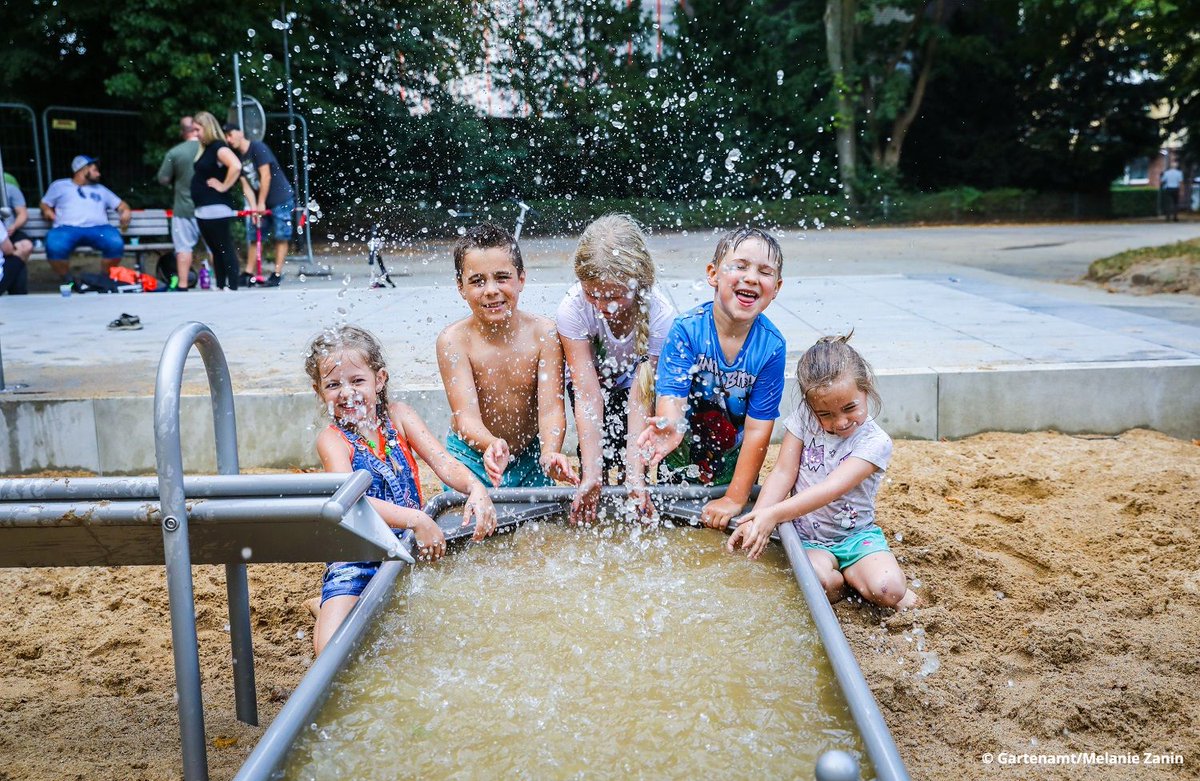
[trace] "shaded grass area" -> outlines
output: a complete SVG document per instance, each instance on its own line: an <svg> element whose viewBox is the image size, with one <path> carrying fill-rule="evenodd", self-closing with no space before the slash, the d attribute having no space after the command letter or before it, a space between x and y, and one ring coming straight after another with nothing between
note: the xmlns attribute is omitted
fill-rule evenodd
<svg viewBox="0 0 1200 781"><path fill-rule="evenodd" d="M1088 281L1103 282L1108 281L1137 265L1143 263L1172 259L1184 261L1200 269L1200 239L1190 239L1169 244L1130 250L1093 261L1090 265L1086 277Z"/></svg>

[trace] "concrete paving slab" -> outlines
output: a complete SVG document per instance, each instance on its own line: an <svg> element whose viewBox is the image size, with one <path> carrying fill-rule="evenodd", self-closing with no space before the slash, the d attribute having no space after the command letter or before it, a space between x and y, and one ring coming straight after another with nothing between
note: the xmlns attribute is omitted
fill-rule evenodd
<svg viewBox="0 0 1200 781"><path fill-rule="evenodd" d="M1200 397L1194 392L1200 349L1200 298L1184 296L1147 299L1045 281L1027 258L1010 264L1015 274L996 273L1006 253L1047 252L1051 243L1086 267L1085 254L1127 243L1155 243L1163 226L1020 227L978 231L823 231L785 238L785 285L767 314L787 337L792 362L821 334L855 330L854 343L877 368L887 405L881 419L899 437L963 436L980 430L1044 428L1111 433L1133 425L1149 425L1176 436L1200 437ZM319 329L347 320L376 332L386 345L394 387L441 431L448 419L432 346L438 331L467 312L447 270L444 246L425 259L393 289L367 289L365 266L344 260L336 278L302 283L290 277L280 289L149 294L4 297L0 302L0 346L5 381L28 386L0 396L0 473L52 468L140 471L153 462L150 399L161 348L174 327L191 319L209 323L222 343L237 393L243 467L311 463L310 383L301 369L305 346ZM681 310L712 296L701 272L713 237L677 234L652 237L664 291ZM570 239L539 239L525 245L529 272L522 307L551 317L570 282ZM207 403L199 399L185 403L187 440L211 453L211 423L203 422ZM200 360L192 358L185 373L184 393L205 396L207 384ZM123 312L140 315L144 329L108 332L106 324ZM815 262L813 252L828 253L828 262ZM794 394L785 398L785 415L795 402Z"/></svg>

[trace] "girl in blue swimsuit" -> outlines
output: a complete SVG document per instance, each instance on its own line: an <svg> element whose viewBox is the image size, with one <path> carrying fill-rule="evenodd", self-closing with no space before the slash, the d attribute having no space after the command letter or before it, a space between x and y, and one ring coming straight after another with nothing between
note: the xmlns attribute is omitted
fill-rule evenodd
<svg viewBox="0 0 1200 781"><path fill-rule="evenodd" d="M316 450L326 471L340 473L366 468L374 477L367 495L373 507L397 534L413 531L421 560L434 561L445 555L445 537L433 519L423 511L416 455L423 459L444 483L468 496L464 514L464 526L475 520L474 540L490 536L496 528L496 513L484 486L469 470L450 455L413 409L402 403L388 401L387 372L379 342L370 332L354 326L344 325L324 331L311 342L304 367L333 422L317 437ZM314 636L314 649L318 655L346 616L381 563L377 562L332 562L326 568Z"/></svg>

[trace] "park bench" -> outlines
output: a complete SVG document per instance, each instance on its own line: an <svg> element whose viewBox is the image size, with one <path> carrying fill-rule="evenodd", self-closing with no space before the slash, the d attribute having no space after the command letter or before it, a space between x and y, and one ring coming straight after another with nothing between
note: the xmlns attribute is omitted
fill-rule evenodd
<svg viewBox="0 0 1200 781"><path fill-rule="evenodd" d="M122 234L125 240L124 254L134 258L135 267L140 271L146 271L143 267L143 256L147 254L155 255L173 250L173 244L170 238L170 211L163 209L133 209L129 226ZM27 222L20 228L29 238L35 241L35 250L30 259L45 260L44 244L46 236L52 226L36 208L30 208ZM81 254L98 255L97 251L89 247L79 247L75 252ZM119 216L115 213L109 213L109 224L119 228ZM149 273L155 273L152 266Z"/></svg>

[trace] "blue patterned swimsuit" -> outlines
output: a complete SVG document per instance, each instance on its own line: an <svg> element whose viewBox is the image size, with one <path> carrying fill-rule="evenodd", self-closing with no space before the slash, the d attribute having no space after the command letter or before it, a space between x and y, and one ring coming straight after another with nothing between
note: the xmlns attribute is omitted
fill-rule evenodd
<svg viewBox="0 0 1200 781"><path fill-rule="evenodd" d="M372 474L372 483L365 495L407 508L421 509L422 505L415 465L406 442L402 442L390 420L385 417L382 422L387 456L386 460L379 458L356 432L340 426L335 426L353 448L352 470L365 469ZM327 565L323 580L321 603L335 596L359 596L379 568L381 562L332 562ZM397 536L402 536L408 530L392 529Z"/></svg>

